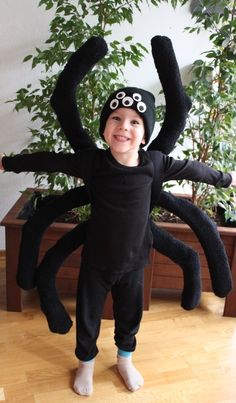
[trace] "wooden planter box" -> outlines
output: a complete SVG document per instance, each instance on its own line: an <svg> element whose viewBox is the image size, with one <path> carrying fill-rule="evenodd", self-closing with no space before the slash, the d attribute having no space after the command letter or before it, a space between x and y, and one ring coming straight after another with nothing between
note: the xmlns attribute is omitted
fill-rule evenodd
<svg viewBox="0 0 236 403"><path fill-rule="evenodd" d="M21 210L26 201L26 196L22 195L4 218L1 224L5 227L6 239L6 280L7 302L7 309L11 311L22 311L22 302L21 289L17 286L15 278L16 274L19 247L21 236L21 228L25 221L16 218ZM150 260L150 264L145 270L144 305L144 309L149 310L150 297L152 288L171 289L182 289L183 285L182 270L169 259L152 249ZM189 226L185 224L158 223L158 225L168 231L177 238L187 243L199 252L200 256L202 272L202 287L203 291L211 291L211 285L206 258L201 246ZM76 293L77 280L79 272L81 249L78 249L65 261L58 274L57 279L57 285L60 292L65 293ZM225 245L232 273L234 284L236 284L236 228L218 227L222 239ZM39 260L41 259L45 252L51 246L68 231L74 227L74 224L57 223L53 223L45 233L41 244ZM225 301L224 316L236 317L236 289L232 289L234 290L226 297ZM112 302L110 294L106 302L104 310L104 318L112 318Z"/></svg>

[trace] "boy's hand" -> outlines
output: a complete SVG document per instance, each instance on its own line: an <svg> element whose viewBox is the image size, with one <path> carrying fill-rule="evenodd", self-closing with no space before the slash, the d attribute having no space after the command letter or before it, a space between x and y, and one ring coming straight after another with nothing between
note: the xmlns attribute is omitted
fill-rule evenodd
<svg viewBox="0 0 236 403"><path fill-rule="evenodd" d="M0 170L4 170L4 168L2 164L2 158L6 155L4 153L0 153Z"/></svg>
<svg viewBox="0 0 236 403"><path fill-rule="evenodd" d="M236 171L234 171L230 172L230 173L232 177L231 187L232 186L236 186Z"/></svg>

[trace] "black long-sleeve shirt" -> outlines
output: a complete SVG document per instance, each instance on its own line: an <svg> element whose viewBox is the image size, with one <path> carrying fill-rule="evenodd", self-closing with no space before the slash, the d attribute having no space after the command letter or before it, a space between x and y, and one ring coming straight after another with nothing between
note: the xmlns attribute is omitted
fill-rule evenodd
<svg viewBox="0 0 236 403"><path fill-rule="evenodd" d="M91 216L83 252L83 258L91 265L101 270L126 271L141 268L147 263L149 252L152 242L148 221L153 178L155 173L155 195L159 195L164 181L186 179L207 183L219 187L228 187L232 180L231 175L216 171L197 161L181 160L176 160L157 151L146 151L140 150L140 165L133 167L125 166L118 163L112 156L110 150L90 149L71 154L43 152L24 155L17 155L13 157L4 157L2 161L5 170L17 173L27 171L62 172L66 174L82 178L87 186L90 194L91 204Z"/></svg>

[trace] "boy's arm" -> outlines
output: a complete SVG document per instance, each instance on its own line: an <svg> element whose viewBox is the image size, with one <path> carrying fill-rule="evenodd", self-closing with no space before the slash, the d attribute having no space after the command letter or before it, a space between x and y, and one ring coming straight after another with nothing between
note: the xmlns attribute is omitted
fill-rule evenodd
<svg viewBox="0 0 236 403"><path fill-rule="evenodd" d="M225 173L216 170L203 163L198 161L182 160L176 160L170 157L163 156L165 161L164 163L165 167L164 172L164 181L175 180L180 180L184 179L189 180L196 182L201 182L206 183L212 185L216 187L223 187L236 186L236 172Z"/></svg>

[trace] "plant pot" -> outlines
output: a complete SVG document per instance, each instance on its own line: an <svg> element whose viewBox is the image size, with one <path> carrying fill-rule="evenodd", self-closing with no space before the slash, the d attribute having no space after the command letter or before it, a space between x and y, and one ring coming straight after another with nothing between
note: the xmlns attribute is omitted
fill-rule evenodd
<svg viewBox="0 0 236 403"><path fill-rule="evenodd" d="M22 305L21 290L17 285L15 279L20 241L21 237L21 230L25 221L16 218L23 207L27 199L25 195L22 195L4 218L1 224L5 227L6 237L6 278L7 300L7 309L11 311L22 311ZM144 309L148 310L149 308L151 289L157 288L162 289L182 289L183 285L182 271L179 267L166 257L153 250L150 257L150 264L145 270L144 305ZM202 287L203 291L212 291L210 278L206 259L202 248L197 238L189 226L185 224L167 223L159 223L157 224L179 239L190 245L199 252L202 271ZM81 247L66 259L57 276L57 287L61 293L76 293L76 288L81 256ZM222 227L218 227L219 232L224 243L228 257L232 273L234 285L236 282L236 228ZM40 251L39 262L47 250L60 238L68 231L73 228L76 224L58 223L53 223L45 233L43 237ZM236 317L236 291L235 289L225 298L224 316ZM103 317L109 319L113 317L112 312L112 301L109 293L105 306ZM34 189L26 189L30 191Z"/></svg>

